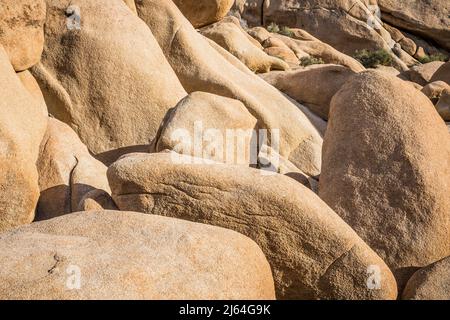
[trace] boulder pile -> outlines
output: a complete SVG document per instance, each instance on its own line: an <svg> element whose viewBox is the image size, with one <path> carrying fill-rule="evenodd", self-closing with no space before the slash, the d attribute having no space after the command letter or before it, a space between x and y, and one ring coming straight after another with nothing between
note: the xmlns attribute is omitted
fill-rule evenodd
<svg viewBox="0 0 450 320"><path fill-rule="evenodd" d="M0 11L0 299L216 299L267 300L318 299L343 300L450 299L450 26L447 1L217 0L25 0L1 0Z"/></svg>

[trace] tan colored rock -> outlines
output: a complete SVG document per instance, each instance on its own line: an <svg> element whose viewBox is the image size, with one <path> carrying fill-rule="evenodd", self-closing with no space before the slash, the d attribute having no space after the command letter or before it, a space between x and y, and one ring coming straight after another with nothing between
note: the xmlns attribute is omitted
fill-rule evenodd
<svg viewBox="0 0 450 320"><path fill-rule="evenodd" d="M450 88L446 88L441 94L439 99L436 105L435 106L437 111L444 121L450 121Z"/></svg>
<svg viewBox="0 0 450 320"><path fill-rule="evenodd" d="M414 58L416 57L414 57L417 52L417 46L414 41L409 38L405 37L402 39L401 39L399 43L404 51L409 55Z"/></svg>
<svg viewBox="0 0 450 320"><path fill-rule="evenodd" d="M197 28L205 26L219 21L227 15L233 5L234 0L172 0L179 8L183 14L190 22L193 26Z"/></svg>
<svg viewBox="0 0 450 320"><path fill-rule="evenodd" d="M411 56L415 55L417 51L417 46L415 42L411 39L404 35L401 31L394 27L393 27L386 23L383 23L383 27L389 32L391 36L394 41L400 44L402 49Z"/></svg>
<svg viewBox="0 0 450 320"><path fill-rule="evenodd" d="M201 91L232 98L241 101L258 121L258 129L268 129L268 137L279 135L279 150L281 155L295 164L300 170L310 175L317 175L320 171L321 136L307 118L296 106L291 103L277 90L260 79L255 75L251 75L238 69L213 48L200 34L196 32L174 4L169 1L157 0L144 0L137 3L138 14L148 25L157 39L166 56L184 87L188 92Z"/></svg>
<svg viewBox="0 0 450 320"><path fill-rule="evenodd" d="M298 102L286 94L283 93L286 98L304 113L311 123L317 130L321 136L322 137L323 137L326 131L327 123L328 122L324 120L311 111L309 108Z"/></svg>
<svg viewBox="0 0 450 320"><path fill-rule="evenodd" d="M336 1L322 0L307 0L299 1L283 0L275 1L247 0L240 11L242 17L249 22L250 26L261 25L267 26L273 22L281 26L287 26L293 28L300 28L310 33L315 37L346 54L353 55L356 50L367 49L388 49L392 47L393 41L372 9L368 7L369 1L340 0Z"/></svg>
<svg viewBox="0 0 450 320"><path fill-rule="evenodd" d="M409 280L402 295L402 299L407 300L450 300L450 256L443 259L421 269L416 272Z"/></svg>
<svg viewBox="0 0 450 320"><path fill-rule="evenodd" d="M155 137L158 128L167 111L178 103L186 94L177 78L147 26L127 8L122 0L114 0L103 2L92 0L80 0L70 7L64 0L47 0L46 46L41 63L32 69L33 74L37 79L43 91L50 113L58 119L70 125L94 155L125 147L147 144ZM78 15L82 21L77 24Z"/></svg>
<svg viewBox="0 0 450 320"><path fill-rule="evenodd" d="M294 67L299 65L300 63L299 59L297 57L293 52L293 51L288 48L276 47L269 47L264 49L264 52L269 55L273 57L275 57L282 60L287 63L290 67Z"/></svg>
<svg viewBox="0 0 450 320"><path fill-rule="evenodd" d="M442 65L433 75L430 80L430 82L441 81L443 81L450 85L450 61Z"/></svg>
<svg viewBox="0 0 450 320"><path fill-rule="evenodd" d="M47 131L41 143L40 154L37 163L39 178L40 195L37 209L36 220L45 220L69 213L78 211L80 206L84 208L82 202L86 201L85 195L94 190L100 190L107 194L111 191L106 176L107 167L97 160L92 157L86 147L79 139L74 131L67 125L51 117L48 124ZM110 197L110 204L105 206L106 209L114 209L114 203Z"/></svg>
<svg viewBox="0 0 450 320"><path fill-rule="evenodd" d="M427 55L427 53L426 53L424 48L419 46L415 55L414 54L414 58L419 59L425 58Z"/></svg>
<svg viewBox="0 0 450 320"><path fill-rule="evenodd" d="M193 163L195 158L184 156L185 163L173 163L173 153L135 154L124 157L108 168L108 176L115 200L121 210L129 208L142 212L179 218L223 227L237 231L253 239L260 247L269 261L274 276L277 298L282 299L393 299L397 295L395 282L392 275L381 259L322 201L310 190L288 177L241 166L220 164L200 165ZM367 286L367 268L371 265L377 265L383 279L380 290L369 290Z"/></svg>
<svg viewBox="0 0 450 320"><path fill-rule="evenodd" d="M423 93L435 104L437 103L442 94L445 90L450 90L450 86L446 83L442 81L436 81L430 83L423 87L422 92Z"/></svg>
<svg viewBox="0 0 450 320"><path fill-rule="evenodd" d="M166 149L173 150L181 154L190 155L219 162L237 164L256 164L257 150L257 145L255 128L257 121L247 110L241 102L236 100L202 92L193 92L181 101L169 115L167 120L163 124L156 145L156 151L161 151Z"/></svg>
<svg viewBox="0 0 450 320"><path fill-rule="evenodd" d="M442 81L436 81L429 84L422 89L422 93L423 93L432 101L441 117L442 117L444 121L450 121L450 86L446 83Z"/></svg>
<svg viewBox="0 0 450 320"><path fill-rule="evenodd" d="M396 63L399 62L403 65L405 65L409 68L415 66L420 63L419 62L405 51L401 46L399 43L395 43L393 47L392 46L392 51L395 55L394 59L392 63L395 66ZM402 70L404 69L399 69Z"/></svg>
<svg viewBox="0 0 450 320"><path fill-rule="evenodd" d="M338 64L347 67L356 72L364 71L365 69L358 61L351 57L336 50L332 47L321 41L313 37L305 31L298 29L293 29L295 39L282 35L273 35L283 41L290 48L297 53L297 55L300 59L306 53L311 56L321 58L325 63L332 64Z"/></svg>
<svg viewBox="0 0 450 320"><path fill-rule="evenodd" d="M247 30L247 33L255 39L262 44L265 41L271 37L275 36L263 27L254 27Z"/></svg>
<svg viewBox="0 0 450 320"><path fill-rule="evenodd" d="M291 66L298 66L300 63L299 57L281 40L277 38L273 37L269 37L261 43L264 48L264 51L268 54L279 58L286 62ZM306 52L304 56L307 56Z"/></svg>
<svg viewBox="0 0 450 320"><path fill-rule="evenodd" d="M33 220L39 195L38 176L35 164L39 151L39 146L47 126L47 111L44 104L35 99L28 91L16 74L3 47L0 44L0 173L0 232L20 225L29 223Z"/></svg>
<svg viewBox="0 0 450 320"><path fill-rule="evenodd" d="M237 58L219 45L215 42L205 37L204 38L210 45L213 48L226 60L236 68L242 72L247 73L245 74L253 75L254 73L243 63Z"/></svg>
<svg viewBox="0 0 450 320"><path fill-rule="evenodd" d="M407 71L403 72L400 77L417 83L425 87L430 81L433 76L436 72L445 62L435 61L429 63L418 65L413 67Z"/></svg>
<svg viewBox="0 0 450 320"><path fill-rule="evenodd" d="M373 71L359 74L345 84L333 98L323 151L324 160L320 178L319 195L328 204L377 252L394 272L398 284L401 289L414 270L449 255L450 251L450 199L448 195L450 188L450 141L446 127L427 97L400 79Z"/></svg>
<svg viewBox="0 0 450 320"><path fill-rule="evenodd" d="M244 236L230 230L173 219L130 212L108 211L76 213L29 225L0 235L0 259L2 263L0 274L0 299L69 299L73 300L84 299L203 299L207 300L222 299L274 299L273 281L268 263L260 249L254 242Z"/></svg>
<svg viewBox="0 0 450 320"><path fill-rule="evenodd" d="M432 40L448 50L450 50L450 20L447 13L450 12L450 3L446 0L423 1L419 0L376 0L382 12L382 19L390 24L403 30L407 30Z"/></svg>
<svg viewBox="0 0 450 320"><path fill-rule="evenodd" d="M8 55L11 63L16 71L22 71L27 69L39 62L43 50L44 38L43 28L45 20L45 0L3 0L0 4L0 43L4 48Z"/></svg>
<svg viewBox="0 0 450 320"><path fill-rule="evenodd" d="M22 84L31 95L38 101L42 104L42 110L46 110L47 108L46 106L44 97L38 83L29 70L24 70L26 71L18 72L17 75L22 83Z"/></svg>
<svg viewBox="0 0 450 320"><path fill-rule="evenodd" d="M294 52L299 59L310 56L321 58L325 63L342 65L347 67L356 72L364 71L366 69L357 60L338 51L329 45L319 40L304 30L292 28L290 29L293 34L293 37L289 37L284 35L271 33L264 28L260 27L256 27L249 30L248 33L263 44L267 41L270 43L274 42L278 44L280 41Z"/></svg>
<svg viewBox="0 0 450 320"><path fill-rule="evenodd" d="M439 100L439 98L444 90L449 89L450 89L449 85L443 81L436 81L430 83L423 87L422 92L425 95L432 101L435 103Z"/></svg>
<svg viewBox="0 0 450 320"><path fill-rule="evenodd" d="M135 2L135 0L123 0L125 3L130 9L133 13L137 14Z"/></svg>
<svg viewBox="0 0 450 320"><path fill-rule="evenodd" d="M258 73L263 73L272 70L285 70L290 69L288 65L280 59L267 55L261 48L256 46L248 39L248 35L246 33L238 24L237 18L229 16L216 23L201 29L201 34L215 42L238 58L241 61L251 70Z"/></svg>
<svg viewBox="0 0 450 320"><path fill-rule="evenodd" d="M345 67L337 65L314 65L305 68L292 71L282 72L272 72L261 75L263 79L281 91L285 93L297 101L307 106L312 111L323 119L327 120L330 106L331 99L334 95L350 77L356 73Z"/></svg>
<svg viewBox="0 0 450 320"><path fill-rule="evenodd" d="M269 147L264 144L260 149L258 156L258 161L261 170L265 170L270 172L274 172L285 175L291 178L312 190L313 190L314 178L309 177L300 170L288 160L279 155L276 151Z"/></svg>
<svg viewBox="0 0 450 320"><path fill-rule="evenodd" d="M388 66L378 65L374 70L378 72L384 73L388 75L394 76L398 76L400 75L400 71L399 71L393 67L392 66Z"/></svg>

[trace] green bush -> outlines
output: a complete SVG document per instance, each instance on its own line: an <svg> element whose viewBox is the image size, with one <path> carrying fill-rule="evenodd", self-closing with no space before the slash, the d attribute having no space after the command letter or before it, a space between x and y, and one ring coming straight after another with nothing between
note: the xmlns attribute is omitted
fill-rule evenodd
<svg viewBox="0 0 450 320"><path fill-rule="evenodd" d="M449 60L449 57L444 54L440 53L439 54L431 55L427 55L423 57L418 59L420 63L424 64L436 61L440 61L445 62Z"/></svg>
<svg viewBox="0 0 450 320"><path fill-rule="evenodd" d="M393 59L392 58L388 51L382 49L374 51L370 51L365 49L356 51L353 57L362 63L364 67L369 68L374 68L379 65L388 66L392 66Z"/></svg>
<svg viewBox="0 0 450 320"><path fill-rule="evenodd" d="M285 26L281 28L281 29L278 33L282 35L288 36L289 37L293 37L294 34L292 30L288 27Z"/></svg>
<svg viewBox="0 0 450 320"><path fill-rule="evenodd" d="M324 64L324 62L321 58L317 58L312 56L308 57L304 57L300 59L300 65L305 67L308 66L318 64Z"/></svg>
<svg viewBox="0 0 450 320"><path fill-rule="evenodd" d="M276 23L273 22L267 26L267 30L272 33L278 33L280 32L280 28L279 27Z"/></svg>
<svg viewBox="0 0 450 320"><path fill-rule="evenodd" d="M292 30L289 27L285 26L280 27L275 23L273 22L269 24L266 29L270 32L272 33L276 33L287 36L292 37L294 34Z"/></svg>

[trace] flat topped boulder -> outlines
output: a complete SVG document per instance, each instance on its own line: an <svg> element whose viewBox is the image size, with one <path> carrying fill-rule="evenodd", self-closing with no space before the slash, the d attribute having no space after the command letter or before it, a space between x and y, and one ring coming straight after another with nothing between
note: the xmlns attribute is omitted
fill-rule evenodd
<svg viewBox="0 0 450 320"><path fill-rule="evenodd" d="M229 230L175 219L130 212L107 211L76 213L29 225L0 235L0 259L2 266L0 273L0 299L203 299L207 300L222 299L274 299L273 281L268 263L258 246L245 236Z"/></svg>

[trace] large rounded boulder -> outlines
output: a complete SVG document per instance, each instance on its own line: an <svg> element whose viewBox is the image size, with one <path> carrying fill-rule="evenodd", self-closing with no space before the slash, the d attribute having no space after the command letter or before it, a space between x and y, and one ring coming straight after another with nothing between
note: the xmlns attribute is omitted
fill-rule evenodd
<svg viewBox="0 0 450 320"><path fill-rule="evenodd" d="M397 295L396 283L389 269L379 257L359 238L355 232L314 193L293 179L286 176L237 165L215 164L203 164L194 158L173 153L132 154L122 158L108 168L108 177L115 202L121 210L130 210L178 218L222 227L242 233L256 242L265 254L271 266L274 277L277 299L395 299Z"/></svg>
<svg viewBox="0 0 450 320"><path fill-rule="evenodd" d="M17 75L10 62L10 58L0 44L0 232L33 221L39 195L38 176L36 165L39 153L39 147L46 130L48 117L45 103L35 97L30 91L30 87L23 84L28 82Z"/></svg>
<svg viewBox="0 0 450 320"><path fill-rule="evenodd" d="M245 236L229 230L180 220L131 212L107 211L93 211L76 213L32 224L0 235L0 259L2 266L0 273L0 299L126 299L177 299L207 300L222 299L274 299L274 286L269 264L258 246Z"/></svg>
<svg viewBox="0 0 450 320"><path fill-rule="evenodd" d="M423 267L450 254L450 139L445 125L429 99L411 85L395 77L372 71L359 74L348 81L334 97L331 103L330 118L325 136L323 155L324 159L320 178L319 195L328 204L381 256L392 269L401 288L417 267Z"/></svg>
<svg viewBox="0 0 450 320"><path fill-rule="evenodd" d="M122 0L97 1L93 0L77 0L69 4L62 0L47 0L47 16L45 26L45 47L41 63L31 69L41 86L49 111L53 116L69 125L93 154L97 155L123 148L149 144L155 137L160 124L169 109L175 106L186 94L148 27L130 10Z"/></svg>

